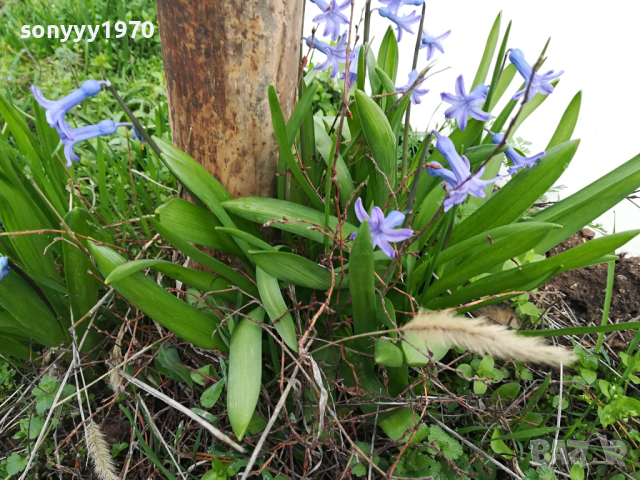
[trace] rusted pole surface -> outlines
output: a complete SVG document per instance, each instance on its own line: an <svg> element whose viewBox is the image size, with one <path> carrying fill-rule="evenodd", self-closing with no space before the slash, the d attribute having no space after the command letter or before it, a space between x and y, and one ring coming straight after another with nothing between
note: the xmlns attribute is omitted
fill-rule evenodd
<svg viewBox="0 0 640 480"><path fill-rule="evenodd" d="M275 196L278 149L273 132L267 95L268 86L272 83L277 87L286 119L293 107L297 82L302 20L303 0L157 0L158 22L162 48L173 140L175 146L188 152L221 182L233 196Z"/></svg>

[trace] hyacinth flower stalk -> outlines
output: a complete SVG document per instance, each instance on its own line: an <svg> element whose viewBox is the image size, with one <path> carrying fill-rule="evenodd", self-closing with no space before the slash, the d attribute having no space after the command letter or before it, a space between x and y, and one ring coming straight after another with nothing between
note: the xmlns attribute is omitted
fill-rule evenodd
<svg viewBox="0 0 640 480"><path fill-rule="evenodd" d="M420 21L422 15L419 15L414 11L407 15L401 16L395 14L386 8L383 7L379 9L379 14L384 17L388 19L392 22L396 24L397 32L397 42L401 42L403 35L403 31L406 31L411 34L415 34L414 33L410 26Z"/></svg>
<svg viewBox="0 0 640 480"><path fill-rule="evenodd" d="M8 275L10 271L9 262L8 258L4 256L0 256L0 281L7 275Z"/></svg>
<svg viewBox="0 0 640 480"><path fill-rule="evenodd" d="M470 94L466 93L463 76L461 75L457 78L455 88L456 94L445 93L441 93L442 100L453 105L445 111L445 117L449 119L456 118L459 127L463 132L466 128L469 115L474 119L485 122L490 119L491 115L483 111L478 107L484 103L486 99L487 88L484 84L477 85Z"/></svg>
<svg viewBox="0 0 640 480"><path fill-rule="evenodd" d="M542 152L528 158L521 155L512 147L507 142L503 143L509 147L505 152L505 154L514 165L508 168L509 175L515 175L519 169L524 167L531 168L536 165L538 160L546 155L546 153ZM504 141L504 134L492 134L492 143L498 145Z"/></svg>
<svg viewBox="0 0 640 480"><path fill-rule="evenodd" d="M390 243L400 242L409 239L413 234L413 230L405 228L395 228L402 225L405 219L405 214L398 211L391 211L385 219L383 211L377 206L373 207L371 216L369 216L363 206L361 198L357 198L355 205L355 212L357 217L360 222L368 221L370 225L371 237L373 248L377 246L383 251L386 256L393 259L395 256L395 251ZM351 239L355 238L355 234L353 234Z"/></svg>
<svg viewBox="0 0 640 480"><path fill-rule="evenodd" d="M553 69L543 74L534 72L533 67L525 60L524 53L519 49L514 49L509 53L509 58L525 81L525 88L514 95L511 99L516 100L522 98L528 90L526 101L529 102L539 93L545 95L553 93L554 88L549 82L561 76L565 71L555 73Z"/></svg>
<svg viewBox="0 0 640 480"><path fill-rule="evenodd" d="M435 37L430 35L427 31L423 30L423 31L420 49L427 48L427 61L431 60L436 50L437 50L444 54L444 50L441 42L450 36L451 30L448 31L440 35Z"/></svg>
<svg viewBox="0 0 640 480"><path fill-rule="evenodd" d="M67 112L88 98L94 96L100 92L103 85L109 85L108 81L86 80L81 87L59 100L55 101L49 100L44 97L43 93L34 86L29 87L37 102L46 110L45 115L47 122L51 128L56 128L58 132L71 139L73 134L69 125L65 120L65 116Z"/></svg>
<svg viewBox="0 0 640 480"><path fill-rule="evenodd" d="M406 5L417 6L421 6L424 4L424 0L379 0L381 4L385 5L385 7L395 15L396 15L401 7Z"/></svg>
<svg viewBox="0 0 640 480"><path fill-rule="evenodd" d="M406 91L415 83L418 78L419 74L417 70L414 70L408 74L408 80L409 80L407 84L396 88L396 92L402 93ZM421 89L416 86L412 91L410 96L412 104L421 104L421 98L419 97L426 95L429 91L429 89Z"/></svg>
<svg viewBox="0 0 640 480"><path fill-rule="evenodd" d="M111 120L104 120L95 125L91 125L71 130L73 136L69 137L60 132L61 139L64 146L64 153L67 160L66 166L71 167L73 161L78 161L81 159L74 153L74 147L76 143L100 136L107 136L116 133L117 128L124 126L132 126L132 123L116 123Z"/></svg>
<svg viewBox="0 0 640 480"><path fill-rule="evenodd" d="M498 176L490 180L482 180L485 169L484 165L474 175L470 170L470 164L467 158L458 154L453 143L449 138L434 131L437 141L436 148L446 159L449 165L450 169L444 168L439 162L433 161L428 163L426 167L427 173L432 176L436 176L446 181L443 185L447 193L447 196L444 201L444 211L446 212L454 206L463 203L466 199L468 194L478 198L485 198L485 194L484 190L488 184L492 183L502 178Z"/></svg>
<svg viewBox="0 0 640 480"><path fill-rule="evenodd" d="M352 0L346 0L341 4L337 4L336 0L331 0L330 6L323 0L311 0L311 2L317 5L322 11L322 13L313 18L313 22L320 23L325 23L325 28L323 32L323 36L331 35L331 40L335 41L339 38L341 25L349 25L349 20L341 11L350 6Z"/></svg>
<svg viewBox="0 0 640 480"><path fill-rule="evenodd" d="M314 67L314 70L324 70L331 67L331 78L335 78L339 71L339 64L347 61L347 55L346 36L343 35L337 45L333 46L329 45L328 44L310 36L306 40L307 45L316 49L325 54L327 58L323 63ZM353 52L351 52L348 59L352 60L355 56Z"/></svg>

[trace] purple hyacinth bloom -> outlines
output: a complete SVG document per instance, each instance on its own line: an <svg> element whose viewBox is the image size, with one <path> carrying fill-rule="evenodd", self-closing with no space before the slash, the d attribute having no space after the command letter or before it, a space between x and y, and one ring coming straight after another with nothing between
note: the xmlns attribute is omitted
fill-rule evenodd
<svg viewBox="0 0 640 480"><path fill-rule="evenodd" d="M339 5L336 2L336 0L332 0L330 5L323 0L310 0L314 3L322 10L322 13L313 18L313 22L320 23L325 22L325 28L323 34L323 36L331 35L331 40L336 41L340 35L340 25L349 25L349 20L341 11L348 7L352 0L345 0L345 2Z"/></svg>
<svg viewBox="0 0 640 480"><path fill-rule="evenodd" d="M421 102L420 97L427 94L429 91L429 89L421 89L416 86L411 93L411 102L414 104L420 104ZM418 72L414 69L408 76L409 80L407 84L400 87L396 87L397 92L404 92L411 87L418 77Z"/></svg>
<svg viewBox="0 0 640 480"><path fill-rule="evenodd" d="M382 209L374 206L370 217L367 213L363 206L361 198L357 198L355 205L355 212L360 222L368 221L370 226L372 244L374 249L377 245L389 258L394 258L396 252L389 242L398 242L403 241L409 238L413 235L413 230L404 228L395 229L404 222L405 215L398 211L391 211L385 219Z"/></svg>
<svg viewBox="0 0 640 480"><path fill-rule="evenodd" d="M467 95L462 74L456 79L456 95L448 93L441 93L442 100L453 105L445 111L445 118L456 118L458 123L459 128L463 131L466 129L468 116L480 121L486 121L490 119L491 115L479 109L478 106L484 103L486 99L486 94L482 93L486 90L486 86L479 84L471 93Z"/></svg>
<svg viewBox="0 0 640 480"><path fill-rule="evenodd" d="M423 30L422 39L420 49L427 48L427 61L430 61L434 54L436 49L437 50L444 54L444 50L441 41L446 39L451 34L451 30L448 31L441 35L434 37L427 32Z"/></svg>
<svg viewBox="0 0 640 480"><path fill-rule="evenodd" d="M420 6L424 4L424 0L379 0L381 4L385 5L387 9L396 15L398 11L401 7L405 5Z"/></svg>
<svg viewBox="0 0 640 480"><path fill-rule="evenodd" d="M333 46L327 44L311 36L306 39L307 46L311 46L313 43L313 47L326 55L327 59L321 64L314 67L314 70L324 70L331 66L331 78L335 78L339 71L339 64L342 62L346 62L346 36L343 36L340 40L337 45ZM349 56L351 61L354 55L352 51Z"/></svg>
<svg viewBox="0 0 640 480"><path fill-rule="evenodd" d="M440 135L438 132L433 132L437 138L437 150L446 158L451 170L443 167L440 163L433 161L430 162L431 167L425 169L429 175L440 177L447 182L445 188L447 192L447 196L444 201L444 211L447 212L452 206L460 204L464 202L468 194L478 198L484 198L485 194L484 190L489 183L493 183L503 177L498 176L490 180L484 180L481 178L486 168L482 167L473 177L470 168L470 164L467 158L458 154L453 143L448 137Z"/></svg>
<svg viewBox="0 0 640 480"><path fill-rule="evenodd" d="M129 125L131 124L117 124L111 120L103 120L97 124L78 128L71 130L73 136L69 137L60 131L61 140L64 146L64 151L67 161L66 166L71 168L71 161L79 161L80 159L74 152L73 148L76 143L103 135L110 135L114 134L119 126Z"/></svg>
<svg viewBox="0 0 640 480"><path fill-rule="evenodd" d="M554 88L549 82L559 77L565 72L561 71L555 74L553 69L543 74L534 73L530 64L525 60L523 52L519 49L514 49L510 52L509 59L515 65L518 71L525 80L525 88L514 95L511 99L517 100L524 96L529 88L529 93L527 102L531 100L539 93L546 95L553 93ZM530 82L531 86L529 87Z"/></svg>
<svg viewBox="0 0 640 480"><path fill-rule="evenodd" d="M8 258L4 256L0 256L0 281L6 276L8 275L11 269L10 268L8 264Z"/></svg>
<svg viewBox="0 0 640 480"><path fill-rule="evenodd" d="M379 14L384 17L388 19L397 25L397 40L399 43L402 39L403 30L408 32L414 35L414 33L410 26L415 23L419 22L422 16L413 11L409 15L399 16L395 14L387 8L383 7L379 9Z"/></svg>
<svg viewBox="0 0 640 480"><path fill-rule="evenodd" d="M34 86L29 87L37 102L46 109L45 113L47 122L51 128L56 128L60 134L62 131L67 137L72 138L71 130L65 119L65 115L69 110L88 98L97 94L101 91L102 85L107 85L110 83L106 81L86 80L81 87L59 100L53 101L46 99L41 91Z"/></svg>
<svg viewBox="0 0 640 480"><path fill-rule="evenodd" d="M513 162L513 166L509 167L508 170L509 175L515 175L519 169L524 167L531 168L536 164L538 160L547 154L543 152L528 158L517 153L515 149L505 142L508 148L505 152L506 156ZM498 146L504 139L504 135L498 133L492 136L492 142Z"/></svg>

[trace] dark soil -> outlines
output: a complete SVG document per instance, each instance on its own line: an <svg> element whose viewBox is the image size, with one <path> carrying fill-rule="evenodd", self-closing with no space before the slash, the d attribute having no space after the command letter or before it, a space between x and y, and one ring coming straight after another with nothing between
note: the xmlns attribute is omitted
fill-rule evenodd
<svg viewBox="0 0 640 480"><path fill-rule="evenodd" d="M555 277L542 288L548 291L558 290L564 294L566 302L576 316L581 318L589 323L597 323L601 320L605 297L607 273L607 264L605 263L563 273ZM616 323L627 321L640 315L640 257L628 257L623 253L616 262L612 298L609 316L611 322ZM552 256L579 245L593 238L593 233L587 229L583 229L549 252Z"/></svg>

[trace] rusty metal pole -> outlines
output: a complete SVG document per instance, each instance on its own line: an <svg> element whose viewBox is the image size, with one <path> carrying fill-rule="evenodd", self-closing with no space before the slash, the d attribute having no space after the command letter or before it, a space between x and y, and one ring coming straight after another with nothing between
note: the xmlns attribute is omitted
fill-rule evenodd
<svg viewBox="0 0 640 480"><path fill-rule="evenodd" d="M286 119L293 108L297 84L302 23L303 0L157 0L158 23L161 40L173 141L175 147L185 150L219 180L233 196L275 196L278 149L273 132L267 93L269 84L276 85Z"/></svg>

